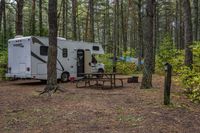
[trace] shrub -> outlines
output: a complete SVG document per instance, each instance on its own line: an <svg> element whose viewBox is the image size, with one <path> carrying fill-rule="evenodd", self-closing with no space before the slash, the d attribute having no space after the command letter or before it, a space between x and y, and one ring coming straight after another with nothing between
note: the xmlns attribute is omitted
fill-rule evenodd
<svg viewBox="0 0 200 133"><path fill-rule="evenodd" d="M164 65L166 62L170 63L173 67L173 72L176 73L178 72L179 67L183 66L183 59L184 61L183 51L179 51L174 48L173 45L173 40L169 37L171 36L166 36L161 44L161 45L158 52L156 60L156 71L160 73L163 73L164 71Z"/></svg>
<svg viewBox="0 0 200 133"><path fill-rule="evenodd" d="M192 47L193 51L193 59L194 61L192 70L184 65L184 51L177 51L173 46L173 42L169 36L166 36L161 44L159 51L157 55L156 66L156 70L163 73L164 72L164 68L163 64L166 62L172 64L173 68L173 74L178 74L178 78L182 83L185 89L184 90L191 100L195 102L200 102L200 42L195 42Z"/></svg>
<svg viewBox="0 0 200 133"><path fill-rule="evenodd" d="M195 102L200 102L200 73L199 69L200 53L200 44L199 42L195 42L197 43L194 43L193 48L192 46L194 58L193 68L195 68L191 70L191 69L185 66L184 67L180 67L177 71L181 74L180 75L179 77L183 84L185 89L185 91L188 95L191 100Z"/></svg>
<svg viewBox="0 0 200 133"><path fill-rule="evenodd" d="M6 69L8 68L4 67L7 65L7 51L6 50L2 50L1 52L0 50L0 79L4 77L5 77Z"/></svg>
<svg viewBox="0 0 200 133"><path fill-rule="evenodd" d="M136 66L135 64L131 62L117 61L116 64L117 73L126 74L133 74L136 70ZM112 60L113 55L111 54L106 54L102 55L96 58L98 58L98 61L102 62L105 66L105 72L108 72L109 73L113 71L113 58Z"/></svg>

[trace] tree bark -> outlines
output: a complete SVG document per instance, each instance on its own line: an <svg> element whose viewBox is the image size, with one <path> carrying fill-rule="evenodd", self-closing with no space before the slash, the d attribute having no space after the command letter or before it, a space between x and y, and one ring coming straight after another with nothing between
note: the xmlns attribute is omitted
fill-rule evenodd
<svg viewBox="0 0 200 133"><path fill-rule="evenodd" d="M127 50L127 20L125 16L124 18L124 7L123 3L124 5L123 0L121 0L121 20L122 32L122 36L123 40L122 38L123 46L123 52L126 52ZM128 14L127 15L128 17Z"/></svg>
<svg viewBox="0 0 200 133"><path fill-rule="evenodd" d="M66 2L65 9L66 7L65 16L65 37L67 40L68 36L68 0L66 0Z"/></svg>
<svg viewBox="0 0 200 133"><path fill-rule="evenodd" d="M143 39L143 34L142 19L142 15L141 11L142 3L141 2L143 1L139 0L138 1L138 37L139 41L137 46L137 50L138 64L138 70L141 70L141 65L142 53Z"/></svg>
<svg viewBox="0 0 200 133"><path fill-rule="evenodd" d="M144 41L145 47L145 54L144 65L142 81L141 85L141 89L147 89L152 88L152 69L153 53L153 24L154 10L154 6L155 0L147 0L146 15L145 27L146 29L144 36L145 43Z"/></svg>
<svg viewBox="0 0 200 133"><path fill-rule="evenodd" d="M32 10L31 23L31 35L35 35L35 8L36 0L32 0Z"/></svg>
<svg viewBox="0 0 200 133"><path fill-rule="evenodd" d="M73 0L72 3L72 26L73 32L72 30L73 34L72 32L73 35L72 36L73 40L77 40L77 21L76 16L77 18L76 14L77 16L77 0Z"/></svg>
<svg viewBox="0 0 200 133"><path fill-rule="evenodd" d="M89 42L94 42L95 40L94 27L94 1L93 0L89 0L89 10L90 22L90 26L89 30L90 28L89 32L90 30L89 37Z"/></svg>
<svg viewBox="0 0 200 133"><path fill-rule="evenodd" d="M179 45L180 50L183 50L185 48L184 43L185 43L184 40L184 28L183 15L183 11L181 7L183 6L183 1L181 0L179 2L179 22L180 20L179 29L179 35L180 43L179 41L180 47Z"/></svg>
<svg viewBox="0 0 200 133"><path fill-rule="evenodd" d="M1 30L2 18L3 14L3 10L4 0L1 0L0 3L0 32Z"/></svg>
<svg viewBox="0 0 200 133"><path fill-rule="evenodd" d="M47 72L47 87L46 87L49 91L57 89L57 73L56 69L57 53L57 0L49 0L48 8L49 27L49 42L48 55Z"/></svg>
<svg viewBox="0 0 200 133"><path fill-rule="evenodd" d="M198 36L199 22L199 9L198 5L199 1L197 0L193 0L194 10L194 41L197 41L198 40Z"/></svg>
<svg viewBox="0 0 200 133"><path fill-rule="evenodd" d="M3 3L2 7L3 5L3 32L4 30L3 34L4 32L3 37L3 48L5 48L7 41L7 26L6 21L7 21L6 17L6 13L5 0L2 0L2 5ZM1 26L1 25L0 24L0 26Z"/></svg>
<svg viewBox="0 0 200 133"><path fill-rule="evenodd" d="M192 68L193 58L192 48L191 47L193 42L193 38L192 23L191 13L190 0L183 0L183 4L184 18L185 34L185 65L191 68Z"/></svg>
<svg viewBox="0 0 200 133"><path fill-rule="evenodd" d="M154 6L153 4L154 8L154 12L153 15L154 13L153 20L153 58L152 61L153 59L152 66L152 72L155 73L156 59L157 45L157 2L154 2Z"/></svg>
<svg viewBox="0 0 200 133"><path fill-rule="evenodd" d="M42 36L43 36L43 23L42 10L42 2L43 4L42 0L39 0L39 35Z"/></svg>
<svg viewBox="0 0 200 133"><path fill-rule="evenodd" d="M17 4L16 13L16 35L23 35L23 12L24 0L16 0Z"/></svg>
<svg viewBox="0 0 200 133"><path fill-rule="evenodd" d="M179 49L179 33L178 24L179 26L178 19L178 9L179 11L178 7L179 8L178 4L178 0L176 0L176 7L175 20L175 41L176 49Z"/></svg>

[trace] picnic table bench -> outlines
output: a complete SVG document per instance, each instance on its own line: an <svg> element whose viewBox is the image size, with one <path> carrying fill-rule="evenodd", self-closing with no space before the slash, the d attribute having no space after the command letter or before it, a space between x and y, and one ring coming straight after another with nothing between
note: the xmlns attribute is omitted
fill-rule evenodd
<svg viewBox="0 0 200 133"><path fill-rule="evenodd" d="M103 88L105 87L105 83L110 83L110 88L123 87L124 85L124 80L128 80L128 78L115 77L120 74L114 73L81 73L82 76L83 74L83 78L82 78L78 80L77 79L76 86L77 88L86 87L94 86ZM116 83L116 81L120 81L120 85L117 86Z"/></svg>

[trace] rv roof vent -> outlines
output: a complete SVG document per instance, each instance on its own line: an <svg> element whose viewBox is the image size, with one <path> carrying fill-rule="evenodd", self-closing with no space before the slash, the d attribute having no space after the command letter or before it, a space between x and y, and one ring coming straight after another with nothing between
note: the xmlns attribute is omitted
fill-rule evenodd
<svg viewBox="0 0 200 133"><path fill-rule="evenodd" d="M61 37L57 37L57 39L62 40L66 40L66 39Z"/></svg>
<svg viewBox="0 0 200 133"><path fill-rule="evenodd" d="M19 38L23 37L23 35L16 35L15 38Z"/></svg>

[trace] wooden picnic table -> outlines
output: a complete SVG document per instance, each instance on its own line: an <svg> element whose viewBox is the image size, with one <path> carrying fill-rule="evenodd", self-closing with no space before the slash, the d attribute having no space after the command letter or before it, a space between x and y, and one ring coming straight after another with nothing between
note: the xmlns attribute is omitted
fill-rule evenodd
<svg viewBox="0 0 200 133"><path fill-rule="evenodd" d="M83 76L83 78L78 80L76 83L76 87L78 88L83 87L92 86L91 83L92 82L96 81L94 82L96 82L95 86L100 87L98 86L104 87L104 84L106 82L110 82L110 88L116 87L116 80L122 81L121 82L121 86L123 86L123 79L125 78L116 78L116 75L121 75L118 73L81 73L79 74ZM84 84L84 86L79 86L82 81ZM100 84L101 81L103 84Z"/></svg>

